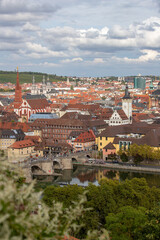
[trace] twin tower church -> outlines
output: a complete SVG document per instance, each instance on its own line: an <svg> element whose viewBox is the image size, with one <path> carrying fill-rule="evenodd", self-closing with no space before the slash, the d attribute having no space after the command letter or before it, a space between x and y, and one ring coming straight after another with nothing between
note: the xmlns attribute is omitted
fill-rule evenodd
<svg viewBox="0 0 160 240"><path fill-rule="evenodd" d="M47 99L50 99L50 96L54 96L58 95L58 91L54 89L52 84L49 80L49 78L48 77L46 82L44 76L43 79L42 84L38 86L35 82L34 76L33 79L31 91L31 94L26 96L22 98L22 90L19 81L19 73L17 69L17 77L15 91L15 98L13 103L11 103L8 109L9 111L13 111L20 116L22 121L26 121L30 118L31 114L40 113L51 112L50 104L49 103ZM111 114L108 118L103 120L109 125L112 126L118 125L131 124L132 122L132 99L128 90L128 86L126 86L124 98L123 96L122 101L122 109L116 110L112 110Z"/></svg>
<svg viewBox="0 0 160 240"><path fill-rule="evenodd" d="M45 78L45 76L43 76L43 78L41 86L39 86L35 83L35 79L33 75L33 77L31 91L31 95L42 95L42 94L46 96L49 100L52 96L56 96L58 93L59 92L54 89L54 86L50 81L48 76L46 81Z"/></svg>

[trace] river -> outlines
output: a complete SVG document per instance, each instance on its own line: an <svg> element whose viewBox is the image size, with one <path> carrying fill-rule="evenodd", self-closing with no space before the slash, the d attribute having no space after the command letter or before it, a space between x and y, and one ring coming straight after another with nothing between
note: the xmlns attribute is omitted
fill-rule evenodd
<svg viewBox="0 0 160 240"><path fill-rule="evenodd" d="M135 172L134 171L114 170L104 168L80 166L74 166L73 170L65 170L63 171L61 176L54 176L56 177L51 176L47 177L41 176L37 177L37 181L42 183L42 182L47 184L48 182L48 185L52 184L64 186L69 184L71 185L75 184L86 187L89 183L92 183L96 185L99 185L101 179L114 179L119 181L123 181L127 179L138 178L145 178L149 185L149 186L153 186L160 187L160 173L153 174L149 173Z"/></svg>

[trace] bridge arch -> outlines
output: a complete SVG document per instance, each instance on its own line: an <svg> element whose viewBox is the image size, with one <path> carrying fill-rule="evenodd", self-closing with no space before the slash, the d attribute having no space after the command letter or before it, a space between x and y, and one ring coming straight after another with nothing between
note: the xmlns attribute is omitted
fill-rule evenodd
<svg viewBox="0 0 160 240"><path fill-rule="evenodd" d="M31 165L31 170L32 174L34 174L39 173L43 171L39 166L35 165L33 165L32 167Z"/></svg>
<svg viewBox="0 0 160 240"><path fill-rule="evenodd" d="M76 158L74 157L72 157L72 162L78 162Z"/></svg>
<svg viewBox="0 0 160 240"><path fill-rule="evenodd" d="M57 160L54 160L53 163L53 169L62 169L61 163Z"/></svg>

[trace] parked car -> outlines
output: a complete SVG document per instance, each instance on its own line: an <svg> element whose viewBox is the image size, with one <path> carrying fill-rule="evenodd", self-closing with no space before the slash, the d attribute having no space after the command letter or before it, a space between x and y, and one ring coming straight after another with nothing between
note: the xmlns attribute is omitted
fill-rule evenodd
<svg viewBox="0 0 160 240"><path fill-rule="evenodd" d="M120 162L116 160L113 160L112 163L117 164Z"/></svg>

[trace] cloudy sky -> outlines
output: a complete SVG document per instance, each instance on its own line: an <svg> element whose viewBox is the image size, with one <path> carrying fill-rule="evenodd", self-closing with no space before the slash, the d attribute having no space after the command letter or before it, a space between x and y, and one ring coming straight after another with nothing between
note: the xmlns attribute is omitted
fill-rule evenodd
<svg viewBox="0 0 160 240"><path fill-rule="evenodd" d="M16 66L19 66L20 71L34 71L43 72L60 75L75 76L108 76L113 75L117 76L134 75L141 73L142 75L151 74L160 75L160 0L26 0L0 0L0 70L15 70Z"/></svg>

